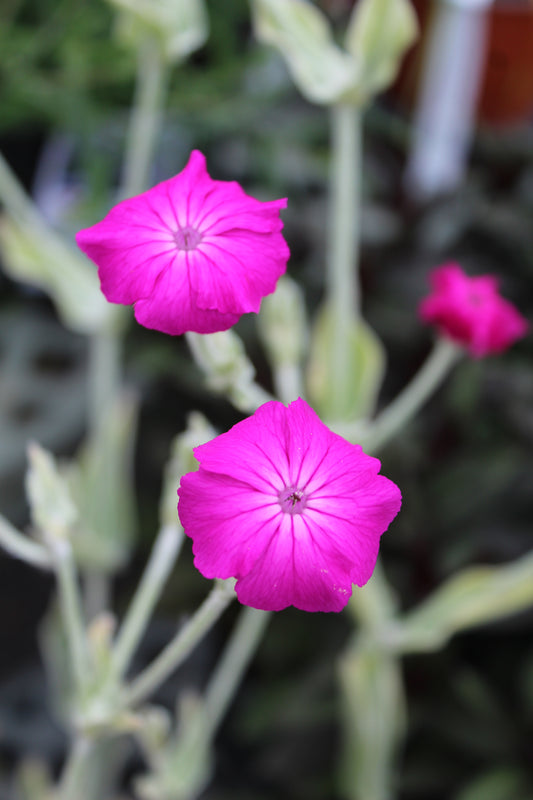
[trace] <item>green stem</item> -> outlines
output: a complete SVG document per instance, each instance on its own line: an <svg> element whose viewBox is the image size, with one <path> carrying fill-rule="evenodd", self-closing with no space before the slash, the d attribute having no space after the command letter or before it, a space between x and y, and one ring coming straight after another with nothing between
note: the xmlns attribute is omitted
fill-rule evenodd
<svg viewBox="0 0 533 800"><path fill-rule="evenodd" d="M57 251L60 256L69 250L55 231L51 229L43 217L39 209L27 193L14 172L2 154L0 152L0 201L6 211L16 224L23 228L30 228L35 238L46 243L47 249Z"/></svg>
<svg viewBox="0 0 533 800"><path fill-rule="evenodd" d="M218 619L234 597L234 581L229 581L217 582L206 599L192 617L180 630L174 638L164 649L156 659L141 673L125 691L124 704L130 707L138 704L144 700L167 679L170 675L185 659L191 652L207 631Z"/></svg>
<svg viewBox="0 0 533 800"><path fill-rule="evenodd" d="M275 399L272 395L255 382L251 382L231 387L227 392L227 396L234 406L241 411L248 414L254 412L265 403Z"/></svg>
<svg viewBox="0 0 533 800"><path fill-rule="evenodd" d="M357 623L360 630L372 634L387 626L395 617L397 606L394 595L381 564L381 559L378 559L372 576L366 585L355 590L348 604L348 610Z"/></svg>
<svg viewBox="0 0 533 800"><path fill-rule="evenodd" d="M284 403L289 403L305 395L302 371L300 365L295 363L281 363L274 367L273 372L273 378L276 391L276 396Z"/></svg>
<svg viewBox="0 0 533 800"><path fill-rule="evenodd" d="M30 198L26 193L18 179L1 153L0 154L0 199L5 209L16 222L22 225L36 225L39 229L44 226L44 222L38 210Z"/></svg>
<svg viewBox="0 0 533 800"><path fill-rule="evenodd" d="M94 748L94 744L92 740L84 736L80 736L74 740L67 762L64 767L59 787L58 800L77 800L86 797L86 790L90 777L89 769L91 765Z"/></svg>
<svg viewBox="0 0 533 800"><path fill-rule="evenodd" d="M61 612L63 616L76 691L76 697L80 698L84 688L88 664L88 653L80 593L78 585L77 575L70 544L65 541L54 540L50 542L58 583L58 596Z"/></svg>
<svg viewBox="0 0 533 800"><path fill-rule="evenodd" d="M231 703L244 674L260 642L265 629L271 617L271 613L247 607L241 610L238 620L219 662L211 678L207 688L205 700L206 717L209 737L213 736Z"/></svg>
<svg viewBox="0 0 533 800"><path fill-rule="evenodd" d="M95 334L90 338L89 365L89 385L88 422L89 430L94 436L99 433L107 415L116 402L121 380L121 357L122 345L121 338L113 332L103 331Z"/></svg>
<svg viewBox="0 0 533 800"><path fill-rule="evenodd" d="M147 35L139 47L137 57L137 78L135 95L131 113L122 178L121 199L133 196L145 190L148 185L150 168L161 120L161 111L165 90L167 71L164 64L160 47L155 38Z"/></svg>
<svg viewBox="0 0 533 800"><path fill-rule="evenodd" d="M360 312L360 293L358 277L358 248L360 235L361 183L362 111L354 106L341 104L332 107L332 166L330 190L331 197L329 254L326 290L327 300L333 312L334 337L331 356L333 364L332 372L338 385L339 409L344 395L342 387L353 366L350 362L349 333Z"/></svg>
<svg viewBox="0 0 533 800"><path fill-rule="evenodd" d="M85 618L90 622L96 618L97 616L110 607L111 601L111 581L107 573L98 568L91 568L85 567L82 572L83 590L83 601Z"/></svg>
<svg viewBox="0 0 533 800"><path fill-rule="evenodd" d="M50 569L52 563L49 555L46 549L41 545L33 541L19 531L0 514L0 545L12 556L20 559L31 565L39 568Z"/></svg>
<svg viewBox="0 0 533 800"><path fill-rule="evenodd" d="M407 386L400 393L378 416L372 425L364 444L368 448L373 451L379 449L413 418L415 414L440 385L453 366L457 363L463 352L460 348L448 340L441 338L436 341L434 348L423 365Z"/></svg>
<svg viewBox="0 0 533 800"><path fill-rule="evenodd" d="M121 382L121 363L122 341L118 333L111 330L97 332L90 337L88 391L88 426L89 434L99 448L108 446L103 440L106 418L116 404ZM110 580L108 575L100 569L83 569L84 601L87 619L90 620L107 608L110 596Z"/></svg>
<svg viewBox="0 0 533 800"><path fill-rule="evenodd" d="M255 371L245 352L241 339L232 331L223 331L207 335L190 332L185 334L192 355L197 365L206 377L206 382L209 387L226 395L236 408L247 413L252 413L265 403L275 398L254 381Z"/></svg>
<svg viewBox="0 0 533 800"><path fill-rule="evenodd" d="M119 679L127 670L131 659L145 630L154 608L160 596L166 581L173 567L183 540L183 528L173 525L168 525L161 528L153 548L140 583L138 586L119 633L113 655L113 667L114 673Z"/></svg>

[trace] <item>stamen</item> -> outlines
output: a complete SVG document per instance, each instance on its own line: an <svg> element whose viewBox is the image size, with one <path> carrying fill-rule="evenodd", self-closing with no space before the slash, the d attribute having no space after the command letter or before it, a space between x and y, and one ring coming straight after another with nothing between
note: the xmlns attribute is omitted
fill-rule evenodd
<svg viewBox="0 0 533 800"><path fill-rule="evenodd" d="M299 513L301 514L305 508L307 503L307 498L304 491L300 489L292 487L286 487L279 495L279 502L282 510L286 513L295 514Z"/></svg>

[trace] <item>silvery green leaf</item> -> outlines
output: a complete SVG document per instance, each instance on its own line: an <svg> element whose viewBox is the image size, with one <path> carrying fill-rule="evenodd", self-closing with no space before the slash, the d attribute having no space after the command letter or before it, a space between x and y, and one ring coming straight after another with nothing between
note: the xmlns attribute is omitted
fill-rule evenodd
<svg viewBox="0 0 533 800"><path fill-rule="evenodd" d="M347 606L347 610L356 624L362 628L374 630L379 628L394 618L397 612L397 601L392 589L385 577L381 563L378 558L372 577L363 587L359 587L352 595Z"/></svg>
<svg viewBox="0 0 533 800"><path fill-rule="evenodd" d="M37 230L31 225L4 216L0 221L0 247L4 269L13 279L28 283L47 292L51 297L64 324L76 332L88 334L114 325L114 319L119 313L115 307L108 304L100 290L96 268L80 253L63 242L57 234L45 228Z"/></svg>
<svg viewBox="0 0 533 800"><path fill-rule="evenodd" d="M124 564L129 554L135 534L135 504L132 486L132 456L137 417L137 405L133 397L124 393L107 413L102 429L89 439L76 460L69 467L69 481L72 495L79 510L79 525L72 543L76 559L82 566L109 572L113 572Z"/></svg>
<svg viewBox="0 0 533 800"><path fill-rule="evenodd" d="M139 734L140 743L145 747L149 768L145 774L136 779L135 784L136 793L143 800L189 800L194 797L198 797L211 777L212 769L212 756L208 734L209 726L204 701L198 696L189 693L180 696L179 713L179 726L165 739L148 741L142 730Z"/></svg>
<svg viewBox="0 0 533 800"><path fill-rule="evenodd" d="M209 334L186 333L186 337L195 361L205 374L208 387L218 392L225 393L236 407L247 412L254 411L266 401L272 399L263 389L254 382L255 369L247 355L242 341L232 329Z"/></svg>
<svg viewBox="0 0 533 800"><path fill-rule="evenodd" d="M350 357L350 368L341 376L335 374L332 353L335 345L334 336L335 330L334 309L326 303L319 312L313 327L311 339L311 349L307 372L308 389L311 403L321 417L333 421L338 420L347 421L363 419L372 415L383 378L385 366L385 354L383 346L374 332L363 320L353 320L352 325L345 331Z"/></svg>
<svg viewBox="0 0 533 800"><path fill-rule="evenodd" d="M399 744L405 735L405 702L400 665L397 659L372 646L366 646L360 641L342 656L339 663L342 721L344 732L339 774L340 794L350 800L383 799L392 797L392 786Z"/></svg>
<svg viewBox="0 0 533 800"><path fill-rule="evenodd" d="M28 456L29 464L26 479L26 492L30 507L32 521L36 528L46 536L62 539L69 537L78 519L78 511L73 501L67 481L60 471L53 456L38 445L33 443L28 446Z"/></svg>
<svg viewBox="0 0 533 800"><path fill-rule="evenodd" d="M329 104L341 101L352 90L357 79L358 68L355 59L336 45L329 22L320 10L305 0L251 0L254 29L258 39L277 48L285 58L294 81L304 96L312 102Z"/></svg>
<svg viewBox="0 0 533 800"><path fill-rule="evenodd" d="M307 342L308 334L304 299L302 291L296 282L287 276L282 276L279 280L275 292L263 299L258 320L258 330L272 365L298 364L303 357Z"/></svg>
<svg viewBox="0 0 533 800"><path fill-rule="evenodd" d="M418 31L417 20L411 0L359 0L353 10L344 43L347 50L357 62L360 70L358 85L358 93L364 98L369 98L386 88L395 78L402 56L415 39Z"/></svg>
<svg viewBox="0 0 533 800"><path fill-rule="evenodd" d="M529 793L528 786L528 776L517 767L511 766L504 766L489 769L468 783L458 794L454 795L454 800L509 800L521 798L526 799Z"/></svg>
<svg viewBox="0 0 533 800"><path fill-rule="evenodd" d="M511 614L533 607L533 552L515 561L503 566L478 566L465 569L448 580L420 605L394 623L385 633L386 644L403 653L435 651L442 647L456 633L474 626L489 623Z"/></svg>
<svg viewBox="0 0 533 800"><path fill-rule="evenodd" d="M160 505L160 525L180 525L177 513L177 490L181 477L185 474L198 469L198 463L193 454L194 448L214 438L216 432L205 417L200 412L192 412L188 417L186 430L174 438L171 447L170 457L164 469L163 484Z"/></svg>
<svg viewBox="0 0 533 800"><path fill-rule="evenodd" d="M119 35L136 46L142 37L147 34L154 36L161 44L164 56L171 62L180 62L205 43L209 30L208 18L203 0L107 0L123 13L119 21Z"/></svg>
<svg viewBox="0 0 533 800"><path fill-rule="evenodd" d="M54 783L50 768L44 759L34 756L29 756L22 759L17 766L15 774L15 785L17 788L17 796L22 800L53 800L54 794Z"/></svg>

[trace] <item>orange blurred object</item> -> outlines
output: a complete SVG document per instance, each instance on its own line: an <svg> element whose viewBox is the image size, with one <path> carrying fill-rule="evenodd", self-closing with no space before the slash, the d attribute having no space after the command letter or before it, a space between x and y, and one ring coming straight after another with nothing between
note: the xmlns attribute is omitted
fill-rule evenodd
<svg viewBox="0 0 533 800"><path fill-rule="evenodd" d="M497 2L490 11L489 24L489 47L478 111L480 120L490 123L501 124L516 123L533 115L533 3L527 0Z"/></svg>
<svg viewBox="0 0 533 800"><path fill-rule="evenodd" d="M479 122L497 125L511 125L526 120L533 115L533 0L497 0L488 11L488 34L487 53L477 112ZM412 0L421 24L421 36L417 44L407 56L393 91L403 102L412 107L416 96L421 66L424 60L424 48L435 2L446 2L446 0Z"/></svg>

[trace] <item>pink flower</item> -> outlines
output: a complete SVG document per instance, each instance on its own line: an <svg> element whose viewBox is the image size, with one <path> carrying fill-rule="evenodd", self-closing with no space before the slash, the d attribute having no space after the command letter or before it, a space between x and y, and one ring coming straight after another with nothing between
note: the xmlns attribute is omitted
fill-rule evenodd
<svg viewBox="0 0 533 800"><path fill-rule="evenodd" d="M279 277L285 270L290 251L280 231L284 227L278 212L286 206L286 199L261 202L247 195L236 182L212 180L206 170L205 157L198 151L193 151L187 165L181 173L140 195L123 201L113 208L102 221L78 233L76 239L79 247L97 264L103 293L111 303L135 304L135 317L142 325L171 334L181 334L187 331L209 333L228 329L246 312L258 312L262 297L273 292Z"/></svg>
<svg viewBox="0 0 533 800"><path fill-rule="evenodd" d="M376 562L380 537L398 512L401 504L400 491L394 483L379 474L380 462L329 430L305 402L300 399L286 407L278 401L267 402L250 417L234 426L230 431L195 449L194 453L200 464L199 470L184 476L180 484L178 512L186 534L192 538L196 566L206 578L237 577L236 592L241 603L260 609L279 610L291 605L306 611L341 611L351 595L353 582L361 587L369 580Z"/></svg>
<svg viewBox="0 0 533 800"><path fill-rule="evenodd" d="M466 347L472 356L479 357L504 351L517 340L525 335L529 325L511 303L501 297L498 291L498 281L494 276L486 275L474 277L467 276L458 264L450 263L442 266L434 270L430 278L433 290L432 294L420 303L419 313L423 321L437 325L441 334Z"/></svg>

